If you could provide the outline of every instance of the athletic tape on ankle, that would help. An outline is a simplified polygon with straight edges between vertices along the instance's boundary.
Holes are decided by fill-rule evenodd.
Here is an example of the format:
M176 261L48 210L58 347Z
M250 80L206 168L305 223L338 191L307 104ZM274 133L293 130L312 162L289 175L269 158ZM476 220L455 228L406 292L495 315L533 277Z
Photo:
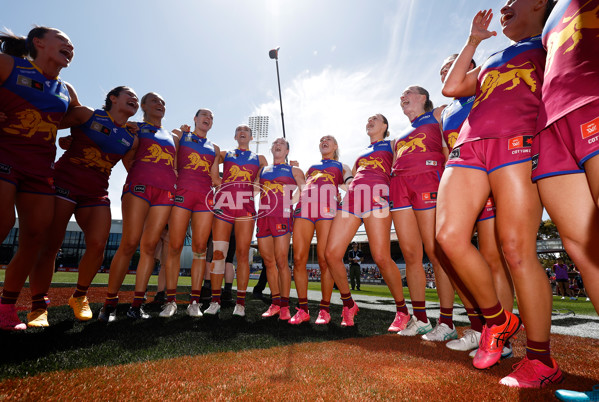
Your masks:
M213 267L211 273L218 274L225 274L225 257L228 251L229 242L225 241L213 241ZM216 258L218 254L217 251L221 251L221 258L218 259Z

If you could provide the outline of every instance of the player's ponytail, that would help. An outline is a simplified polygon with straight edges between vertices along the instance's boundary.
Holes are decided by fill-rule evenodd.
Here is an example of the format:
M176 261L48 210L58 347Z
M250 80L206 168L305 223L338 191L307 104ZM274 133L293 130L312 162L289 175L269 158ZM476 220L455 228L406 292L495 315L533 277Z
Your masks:
M0 51L5 54L11 55L12 56L24 58L29 54L27 47L27 39L24 37L19 37L8 30L5 32L0 32Z
M43 38L46 33L54 29L46 27L37 26L31 30L26 37L17 36L9 30L5 32L0 32L0 50L2 53L17 57L25 58L25 57L29 56L34 60L37 56L37 50L33 43L34 38Z
M339 161L339 154L338 143L335 137L331 136L335 144L336 146L337 144L337 150L336 148L333 154L333 159L337 161Z
M386 138L390 136L389 128L389 124L387 118L382 114L380 113L377 115L381 116L382 119L384 124L387 126L384 133L384 137L382 138Z
M419 94L424 95L426 96L426 100L424 104L424 108L425 112L431 112L434 108L433 103L430 99L430 97L429 92L425 89L419 86L414 86L417 90Z

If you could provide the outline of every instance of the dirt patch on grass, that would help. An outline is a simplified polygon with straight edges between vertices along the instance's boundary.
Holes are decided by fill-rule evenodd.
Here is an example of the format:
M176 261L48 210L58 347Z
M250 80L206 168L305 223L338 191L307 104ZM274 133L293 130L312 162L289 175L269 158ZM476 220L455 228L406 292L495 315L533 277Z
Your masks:
M59 306L68 304L68 300L75 290L75 286L71 287L54 287L50 288L48 295L51 307ZM88 298L91 303L102 303L106 299L107 287L90 287L88 290ZM20 311L25 310L29 311L31 308L31 293L29 288L23 288L17 302L17 310ZM119 294L119 303L131 303L133 300L134 291L121 291ZM156 292L148 292L148 296L153 296Z
M148 400L180 399L185 400L215 400L234 399L257 400L471 400L554 400L553 393L558 388L588 390L599 381L599 340L554 335L552 345L554 356L560 364L566 378L565 383L542 390L521 390L504 387L497 383L524 356L523 333L514 343L514 358L503 361L492 369L481 371L474 369L466 353L448 350L443 344L390 335L316 343L291 344L287 346L168 359L108 367L97 367L63 372L59 371L27 378L5 380L0 385L0 399L25 399Z

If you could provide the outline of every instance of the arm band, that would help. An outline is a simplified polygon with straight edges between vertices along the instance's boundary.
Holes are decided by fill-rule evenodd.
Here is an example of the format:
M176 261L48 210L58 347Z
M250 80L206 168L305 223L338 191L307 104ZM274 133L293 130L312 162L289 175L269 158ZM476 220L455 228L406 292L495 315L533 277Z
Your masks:
M344 183L347 183L347 181L354 178L354 176L348 176L344 181Z

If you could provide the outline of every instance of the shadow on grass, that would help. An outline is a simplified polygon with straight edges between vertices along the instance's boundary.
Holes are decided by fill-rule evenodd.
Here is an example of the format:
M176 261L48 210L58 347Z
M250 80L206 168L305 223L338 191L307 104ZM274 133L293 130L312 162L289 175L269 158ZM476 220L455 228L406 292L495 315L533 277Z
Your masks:
M29 376L48 371L72 369L102 365L113 365L175 357L200 355L211 353L266 348L305 342L319 342L377 335L384 332L393 318L392 314L386 311L362 309L359 323L353 328L340 327L341 306L331 306L332 323L323 326L310 323L294 326L276 318L264 319L260 315L267 309L262 301L248 297L245 318L232 317L232 308L223 308L217 317L192 318L185 314L185 305L180 305L176 315L165 319L157 316L158 306L148 306L153 317L147 320L133 321L125 317L128 305L122 304L117 307L117 320L109 324L98 322L96 316L101 304L92 304L94 318L86 323L74 320L69 306L54 307L49 309L50 327L43 329L29 329L25 332L15 333L0 331L0 343L4 349L2 362L0 362L0 379ZM309 303L313 317L318 310L318 303ZM21 319L25 319L24 312L20 312Z
M552 327L560 326L558 327L570 327L578 325L593 324L598 324L598 321L595 319L590 319L583 316L571 316L563 317L563 316L558 319L552 319Z

